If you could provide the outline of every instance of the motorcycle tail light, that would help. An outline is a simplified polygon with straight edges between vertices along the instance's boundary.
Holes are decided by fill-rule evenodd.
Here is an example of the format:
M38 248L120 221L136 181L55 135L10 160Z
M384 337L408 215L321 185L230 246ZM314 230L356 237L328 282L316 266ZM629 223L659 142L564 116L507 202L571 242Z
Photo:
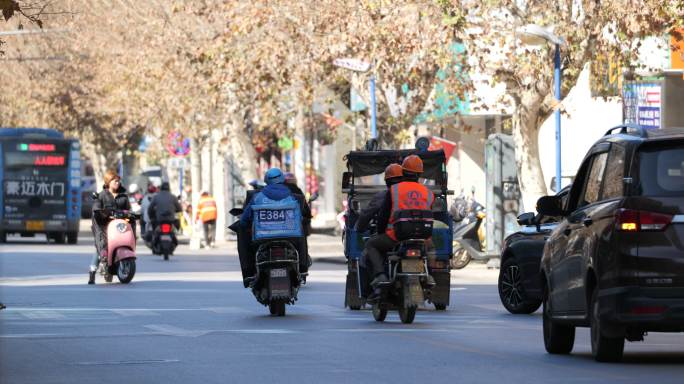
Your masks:
M271 257L284 257L285 255L285 248L271 248L270 251Z
M406 252L406 256L409 257L418 257L421 255L421 251L418 249L408 249Z
M637 307L632 307L630 311L631 314L640 315L647 315L660 314L664 312L667 308L663 306L635 306Z
M170 233L171 231L171 224L161 224L161 232L164 233Z

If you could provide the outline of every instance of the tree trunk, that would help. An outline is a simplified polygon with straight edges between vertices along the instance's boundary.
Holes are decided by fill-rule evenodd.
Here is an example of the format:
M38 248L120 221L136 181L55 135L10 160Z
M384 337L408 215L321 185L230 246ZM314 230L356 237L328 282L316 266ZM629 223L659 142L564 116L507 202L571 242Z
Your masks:
M202 233L198 230L199 226L195 224L195 220L199 197L199 191L201 187L201 173L200 150L198 140L191 138L190 150L191 172L191 190L192 214L191 218L192 228L192 234L190 244L190 249L199 249Z
M99 191L104 182L104 174L108 169L118 170L117 165L117 152L108 152L102 149L101 145L95 144L90 144L82 139L82 150L83 156L90 160L91 162L96 180L96 190Z
M228 135L230 142L230 150L234 163L238 168L243 181L247 183L252 180L257 178L257 165L256 161L257 157L256 152L249 136L245 132L243 119L237 113L232 120L229 128Z
M524 212L534 212L538 198L547 194L547 189L545 185L539 154L539 145L538 141L539 129L542 122L539 116L539 112L543 99L537 92L524 92L516 106L513 118L513 134L515 145L516 163L518 170L518 177L522 194Z

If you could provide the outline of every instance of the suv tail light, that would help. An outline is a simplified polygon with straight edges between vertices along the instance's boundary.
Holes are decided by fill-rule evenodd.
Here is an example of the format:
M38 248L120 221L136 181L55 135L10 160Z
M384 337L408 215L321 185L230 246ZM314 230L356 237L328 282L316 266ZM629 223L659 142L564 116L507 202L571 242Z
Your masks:
M171 232L171 224L161 224L161 232L166 234Z
M620 209L617 213L616 225L618 230L628 232L651 231L662 231L670 224L673 218L673 215L636 210L626 209Z

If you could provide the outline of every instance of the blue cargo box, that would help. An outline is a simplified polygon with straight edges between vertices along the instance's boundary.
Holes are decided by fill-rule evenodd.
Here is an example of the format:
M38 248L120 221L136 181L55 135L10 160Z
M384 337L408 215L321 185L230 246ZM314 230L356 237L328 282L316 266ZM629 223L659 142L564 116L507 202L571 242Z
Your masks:
M449 260L453 252L453 225L450 215L445 222L440 220L435 220L433 226L433 231L432 240L435 247L436 260ZM359 260L362 254L365 242L363 237L369 235L366 233L360 233L352 229L345 230L345 255L348 259Z

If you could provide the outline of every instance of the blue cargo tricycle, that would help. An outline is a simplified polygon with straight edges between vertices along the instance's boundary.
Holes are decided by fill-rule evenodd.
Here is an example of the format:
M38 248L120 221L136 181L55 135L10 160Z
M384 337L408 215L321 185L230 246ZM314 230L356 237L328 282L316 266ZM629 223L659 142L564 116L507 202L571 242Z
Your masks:
M453 254L452 241L452 219L447 208L447 195L452 195L453 191L447 189L446 157L442 150L433 151L412 149L402 150L375 150L351 151L345 157L348 169L343 175L342 192L347 194L347 208L345 212L345 228L343 234L344 252L347 259L348 271L346 282L345 306L353 310L360 310L366 303L366 298L371 291L362 258L365 241L373 235L374 225L368 231L360 233L354 227L359 214L369 203L375 193L387 189L383 177L384 170L391 163L401 163L408 155L418 155L424 162L424 171L421 181L435 193L435 201L433 205L433 226L432 237L433 249L428 252L427 263L429 275L433 277L436 283L432 288L423 292L423 297L435 306L436 310L445 310L449 304L450 286L450 260Z

